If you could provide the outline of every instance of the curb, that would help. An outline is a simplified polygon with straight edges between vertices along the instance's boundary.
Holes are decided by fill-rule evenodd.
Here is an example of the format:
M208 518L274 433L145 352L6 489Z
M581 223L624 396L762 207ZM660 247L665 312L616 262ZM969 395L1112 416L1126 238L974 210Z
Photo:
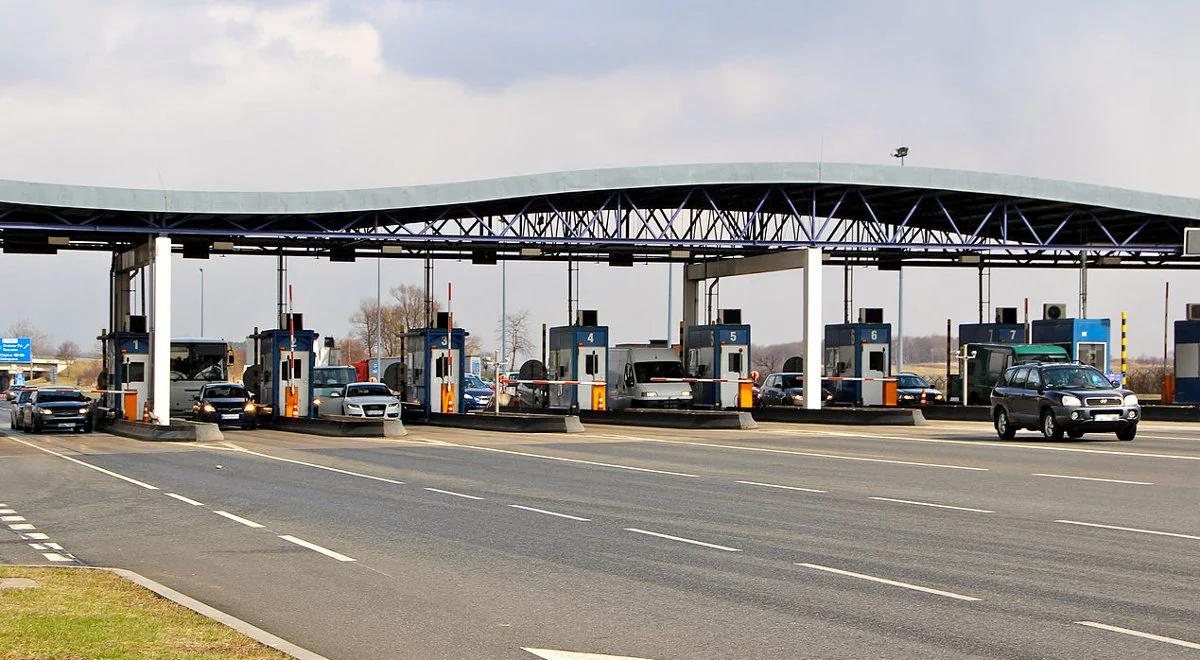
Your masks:
M184 594L127 569L85 566L61 566L61 568L108 571L153 592L162 597L239 632L264 645L301 660L329 660L324 657L259 628L245 621L216 609ZM31 567L45 568L45 565L27 565Z

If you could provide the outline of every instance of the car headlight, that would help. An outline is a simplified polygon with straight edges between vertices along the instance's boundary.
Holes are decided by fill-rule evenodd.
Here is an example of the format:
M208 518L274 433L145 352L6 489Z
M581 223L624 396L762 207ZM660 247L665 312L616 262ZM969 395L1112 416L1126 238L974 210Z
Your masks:
M256 408L254 403L248 402L243 406L243 411L247 413L254 413Z
M915 398L915 396L910 394L906 394L901 396L901 398L905 400L911 400Z
M52 409L43 408L39 408L38 407L37 412L43 415L50 415L54 414Z
M320 406L321 404L321 397L317 397L313 399L313 405L316 406Z
M933 396L934 401L935 400L941 400L943 399L943 395L941 394L937 394Z
M1061 399L1061 404L1064 406L1075 407L1083 405L1081 401L1078 397L1071 395L1064 395Z
M347 409L361 409L361 404L347 403L346 406Z
M642 396L645 398L654 398L658 396L657 392L650 391L642 392Z
M203 410L210 413L215 412L215 407L211 404L207 403L203 405Z
M1123 405L1127 407L1130 407L1138 405L1138 399L1136 394L1129 394L1124 396Z
M793 394L791 398L796 401L800 401L804 399L803 395L801 394Z
M86 414L90 411L88 407L82 407L78 410L80 414Z

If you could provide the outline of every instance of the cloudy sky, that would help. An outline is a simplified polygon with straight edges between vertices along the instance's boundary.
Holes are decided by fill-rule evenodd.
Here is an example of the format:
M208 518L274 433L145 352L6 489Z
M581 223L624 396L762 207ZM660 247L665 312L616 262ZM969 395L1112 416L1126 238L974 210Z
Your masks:
M1192 2L803 2L799 1L411 2L380 0L193 2L184 0L0 1L0 179L176 189L307 190L401 185L592 167L719 161L833 161L890 164L889 151L902 142L913 149L908 164L1014 173L1200 197L1200 41L1195 40L1200 4ZM199 266L207 276L206 334L239 338L274 314L274 262L268 258L177 261L174 309L178 336L199 332ZM88 345L105 320L106 257L64 253L55 258L3 255L8 270L39 278L39 295L9 306L9 316L25 315L56 336ZM585 264L582 306L599 309L617 341L641 340L666 334L667 269L663 266L617 269ZM1113 317L1130 310L1133 354L1161 351L1163 282L1172 281L1175 319L1198 280L1196 274L1106 271L1093 273L1090 315ZM375 295L375 264L292 260L298 308L321 333L342 336L359 298ZM730 279L722 285L722 306L742 307L760 343L800 339L798 272ZM965 271L907 270L906 333L941 333L946 319L975 320L975 282ZM499 310L498 268L446 262L437 267L438 286L456 284L456 318L491 346ZM508 270L509 307L530 309L536 322L561 323L567 314L565 265L513 264ZM1077 275L1071 271L997 271L992 302L1007 304L1077 301ZM881 306L895 319L896 274L862 271L856 279L856 305ZM385 286L420 281L420 263L389 260L382 265ZM827 320L841 320L841 273L827 271Z

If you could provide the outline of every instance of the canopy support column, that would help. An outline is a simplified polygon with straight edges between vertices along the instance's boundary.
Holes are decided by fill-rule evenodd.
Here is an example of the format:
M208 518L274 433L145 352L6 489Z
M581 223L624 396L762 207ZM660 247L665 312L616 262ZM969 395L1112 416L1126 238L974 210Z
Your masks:
M152 415L158 425L170 425L170 388L171 322L171 238L163 236L158 236L153 239L152 286L153 293L152 304L152 324L150 348L152 395Z
M823 334L822 303L822 282L823 250L819 247L806 247L803 273L804 347L804 356L803 371L804 375L805 409L821 410L823 400L821 382L823 371L822 356Z

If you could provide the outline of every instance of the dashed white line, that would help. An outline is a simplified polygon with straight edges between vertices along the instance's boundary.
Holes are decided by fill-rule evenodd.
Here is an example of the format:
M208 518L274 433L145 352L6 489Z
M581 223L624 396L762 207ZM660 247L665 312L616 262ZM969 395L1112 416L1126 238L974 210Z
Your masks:
M1179 646L1186 648L1200 650L1200 643L1192 642L1174 638L1139 631L1101 623L1089 621L1076 621L1075 623L1081 625L1099 629L1138 637Z
M48 560L52 562L72 562L75 560L71 558L58 553L42 553L44 557Z
M40 551L47 549L44 544L34 543L28 543L29 547L35 550Z
M866 457L841 455L802 451L747 446L660 439L659 438L637 438L642 441L675 444L691 445L736 450L751 451L815 457L866 462L940 468L976 471L988 471L988 468L947 464L930 463Z
M214 511L216 514L244 525L253 528L260 528L265 527L261 524L256 522L236 515L225 511Z
M1137 485L1154 485L1153 482L1146 482L1126 480L1068 475L1045 473L1034 473L1032 476L1091 481Z
M514 504L509 504L510 507L522 510L539 513L578 521L587 522L591 519L546 510L537 508Z
M798 562L796 565L827 572L913 590L946 597L964 601L979 601L979 598L931 588L913 584L887 579L815 564Z
M35 526L31 524L27 523L18 523L14 524L9 524L8 526L11 530L18 531L23 531L34 530Z
M106 469L40 446L12 436L6 436L10 439L38 450L58 457L82 466L125 481L149 490L159 490L156 486L117 473Z
M868 499L897 503L937 508L974 512L983 513L994 513L994 511L975 508L948 505L892 498L872 496Z
M58 550L62 552L63 548L60 544L56 543L45 543L46 547L48 547L54 550Z
M166 495L173 498L194 506L204 506L204 504L200 502L184 496L174 493L166 493Z
M826 493L829 491L816 489L792 486L759 482L738 480L736 483L772 488L815 493Z
M741 552L740 549L705 542L656 532L635 528L625 528L626 531L667 539L694 545L716 549L729 552Z
M27 521L25 517L18 515L5 515L0 517L0 521L5 522L22 522Z
M322 554L342 562L352 562L356 561L355 559L334 551L296 537L288 535L280 535L279 538Z
M204 448L240 452L268 459L295 464L361 478L399 485L403 485L405 482L393 479L346 470L325 465L281 457L246 449L230 443L231 447L224 447L213 445L204 446Z
M15 510L7 508L0 508L0 514L14 514Z
M546 455L487 447L450 443L444 443L448 446L507 454L550 460L633 471L668 475L689 478L698 478L699 475L618 464Z
M1068 520L1055 520L1055 522L1073 525L1124 531L1188 539L1195 540L1200 540L1200 536L1177 533L1125 527L1102 524L1084 522Z
M483 500L483 497L460 493L452 491L429 487L425 487L424 490L473 500Z
M39 532L28 532L21 535L23 539L30 540L46 540L49 538L47 534Z

